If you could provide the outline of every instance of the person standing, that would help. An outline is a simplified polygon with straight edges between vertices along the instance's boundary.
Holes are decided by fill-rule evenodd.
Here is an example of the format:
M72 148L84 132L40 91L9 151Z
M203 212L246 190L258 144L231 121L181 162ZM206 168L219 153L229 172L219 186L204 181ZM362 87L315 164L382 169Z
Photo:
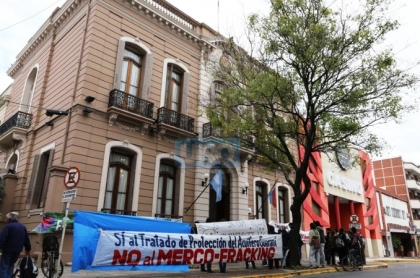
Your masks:
M278 258L270 258L272 259L268 259L268 267L269 269L273 269L273 263L275 267L277 269L281 268L280 267L280 259ZM275 229L272 225L268 225L268 234L276 234ZM284 257L284 254L283 255Z
M281 260L281 267L285 267L283 266L286 265L286 261L288 253L289 247L290 236L290 232L286 229L286 226L282 226L278 233L281 234L282 238L282 245L283 257Z
M11 278L13 274L14 265L18 259L23 247L25 247L26 255L30 257L31 246L27 231L25 226L18 222L18 212L9 212L6 216L6 225L0 234L0 248L2 251L2 255L0 261L0 277Z
M213 273L212 268L211 270L212 263L207 263L206 265L203 263L204 264L200 264L200 268L201 272L204 272ZM210 223L213 221L209 218L207 218L206 221L206 223ZM207 270L206 267L204 267L207 266Z
M226 262L219 262L219 265L220 273L225 273L226 271ZM219 222L225 222L226 220L225 218L221 218Z
M313 238L316 237L317 237L319 240L320 236L318 229L316 227L315 223L310 223L309 240L310 248L309 261L311 270L313 268L314 268L313 262L315 258L315 267L318 268L320 267L320 263L319 250L321 248L315 248L314 244L313 243Z
M316 221L314 222L318 231L320 235L320 240L321 246L319 251L320 263L321 266L319 267L325 267L325 250L324 252L325 244L325 234L324 230L319 221Z

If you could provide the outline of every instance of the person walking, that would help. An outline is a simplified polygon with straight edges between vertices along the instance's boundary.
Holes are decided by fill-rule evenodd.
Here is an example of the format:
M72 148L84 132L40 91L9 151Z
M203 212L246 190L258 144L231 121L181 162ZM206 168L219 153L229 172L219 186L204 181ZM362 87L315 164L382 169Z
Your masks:
M11 278L13 274L14 265L18 259L20 254L25 246L26 255L30 257L31 246L26 227L22 224L18 222L18 212L9 212L6 216L6 225L0 234L0 247L2 254L0 261L0 277Z
M315 222L316 227L319 232L320 236L320 240L321 246L319 252L320 261L320 265L321 267L325 267L325 244L326 242L325 237L325 233L323 228L319 221L315 221L314 224Z
M315 224L316 223L310 223L309 240L310 247L309 260L311 270L313 267L319 268L320 266L319 248L315 248L317 247L314 245L314 240L316 237L319 241L320 236L319 232ZM315 265L314 267L313 263L315 263Z

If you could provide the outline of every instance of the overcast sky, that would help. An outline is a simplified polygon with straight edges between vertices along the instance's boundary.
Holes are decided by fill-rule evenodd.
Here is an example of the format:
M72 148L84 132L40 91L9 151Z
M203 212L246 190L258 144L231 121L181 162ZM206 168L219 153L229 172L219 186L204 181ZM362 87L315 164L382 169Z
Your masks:
M0 13L0 94L14 81L5 73L15 61L17 55L56 7L61 6L66 0L0 0L1 4ZM166 0L185 12L199 22L203 22L224 35L239 38L243 35L243 25L245 21L245 16L253 12L268 13L268 7L267 0ZM398 62L405 68L420 60L420 33L417 29L420 25L420 0L396 0L391 9L390 16L400 22L400 28L389 36L385 44L392 45L397 56ZM374 129L375 133L385 138L391 148L383 151L383 157L389 157L402 156L404 160L420 165L420 112L414 112L405 116L400 124L389 124ZM419 67L413 69L413 73L420 74ZM346 3L351 1L358 3L354 0L341 0Z

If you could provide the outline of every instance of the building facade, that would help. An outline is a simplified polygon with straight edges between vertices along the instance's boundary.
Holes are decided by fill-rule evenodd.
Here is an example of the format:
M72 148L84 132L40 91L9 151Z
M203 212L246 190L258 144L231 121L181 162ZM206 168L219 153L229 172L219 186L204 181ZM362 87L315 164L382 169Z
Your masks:
M8 73L14 80L10 101L21 105L8 107L5 113L5 121L0 127L0 146L6 150L5 165L13 166L16 172L5 175L7 200L0 207L3 213L13 210L20 212L20 220L31 231L41 222L41 215L47 212L64 212L65 206L61 196L75 176L69 179L69 168L78 169L76 199L70 203L70 209L162 218L190 223L210 217L213 221L263 218L269 221L290 222L291 191L280 174L276 172L267 173L254 158L252 150L246 149L209 131L208 121L201 115L199 100L211 91L215 91L218 83L205 73L207 59L219 59L223 56L217 46L221 40L211 28L196 21L165 1L85 0L68 0L61 8L57 9L36 33L20 53ZM223 187L221 201L216 202L216 192L207 184L221 170ZM63 262L71 261L72 231L68 230L63 251ZM277 190L278 202L276 208L269 204L266 197L272 188ZM32 242L41 241L42 235L31 233ZM34 250L39 251L40 247L34 245Z

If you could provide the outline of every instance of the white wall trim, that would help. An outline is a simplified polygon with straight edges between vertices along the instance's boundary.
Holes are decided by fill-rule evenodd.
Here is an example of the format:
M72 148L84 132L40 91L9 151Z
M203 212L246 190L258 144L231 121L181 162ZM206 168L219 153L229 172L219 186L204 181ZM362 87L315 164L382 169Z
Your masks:
M137 45L144 50L147 54L151 54L152 53L150 49L138 39L133 38L129 37L121 37L120 40L131 43Z
M19 163L20 155L18 150L15 150L8 158L6 164L7 169L11 169L9 167L9 163L14 154L18 155L17 156L16 164L14 168L15 168L16 171L18 168Z
M106 144L104 154L101 179L100 188L97 206L97 211L101 210L103 206L105 196L107 177L109 165L109 158L111 153L111 149L115 147L123 148L128 149L136 153L136 167L134 171L135 175L134 180L132 207L132 211L137 212L138 208L138 202L140 187L141 170L142 162L142 152L140 148L129 143L120 141L111 141Z
M178 206L178 214L179 216L183 215L184 205L184 201L185 179L185 164L184 160L179 157L166 153L161 153L156 156L155 170L154 181L153 198L152 205L152 217L154 217L156 212L157 202L157 197L159 181L159 176L160 164L162 159L167 159L174 160L180 164L179 168L179 183L180 189L179 187Z
M292 203L291 191L291 187L289 185L281 183L277 183L276 186L276 197L278 198L278 192L279 188L284 188L287 192L287 196L288 202L287 202L289 206L290 207ZM292 217L290 209L287 206L286 209L285 214L288 213L288 218L291 223L292 221ZM279 208L278 199L277 201L276 215L278 222L280 222L279 212Z
M21 111L23 98L25 94L27 84L29 76L33 71L35 68L37 72L34 80L34 84L32 90L30 94L31 94L29 100L27 113L28 112L29 114L32 106L31 104L32 104L33 95L35 91L37 80L39 73L39 65L40 64L36 63L27 74L26 76L24 88L22 93L20 102L19 109L17 110Z

